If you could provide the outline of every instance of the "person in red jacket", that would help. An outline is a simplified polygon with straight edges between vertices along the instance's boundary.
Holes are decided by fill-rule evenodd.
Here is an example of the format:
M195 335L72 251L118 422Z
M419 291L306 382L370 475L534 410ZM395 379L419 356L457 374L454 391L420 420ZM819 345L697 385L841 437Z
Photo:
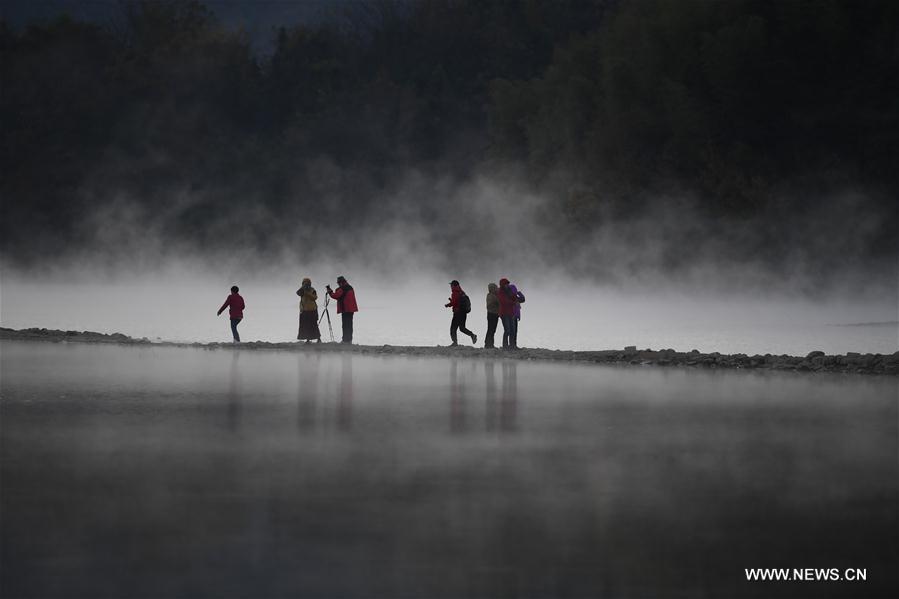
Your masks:
M518 349L517 344L517 327L516 306L518 303L518 298L511 288L510 281L506 278L502 278L499 282L499 288L497 291L497 297L499 301L499 314L503 327L503 343L502 345L504 349Z
M231 286L231 293L217 312L218 316L224 311L226 307L229 308L229 313L234 344L241 342L237 327L243 317L243 311L245 308L245 300L238 294L239 288L236 286Z
M457 329L471 337L473 345L477 340L477 336L466 327L467 315L471 308L470 302L457 280L450 281L451 293L451 297L445 307L451 307L453 314L450 329L450 334L452 342L451 346L457 346Z
M354 289L343 276L338 276L337 281L338 288L335 292L328 284L326 290L330 297L336 300L337 304L337 313L342 316L342 326L343 334L341 343L352 344L353 338L353 316L358 310Z

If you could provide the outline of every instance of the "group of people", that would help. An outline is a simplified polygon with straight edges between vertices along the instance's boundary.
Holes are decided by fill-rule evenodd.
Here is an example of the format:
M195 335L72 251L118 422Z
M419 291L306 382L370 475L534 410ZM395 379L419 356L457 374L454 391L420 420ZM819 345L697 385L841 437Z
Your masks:
M494 339L498 324L503 323L502 349L518 349L517 342L518 323L521 317L521 304L525 302L525 296L506 277L498 282L488 284L486 299L487 327L484 348L495 348ZM321 334L319 326L318 295L309 278L304 278L296 293L300 298L299 306L300 312L297 339L309 344L312 340L321 343ZM353 317L358 308L354 289L343 276L338 276L336 290L326 285L327 295L336 301L337 311L342 320L342 343L353 344ZM457 346L457 331L470 336L473 344L477 344L477 335L466 327L467 317L472 308L471 301L456 279L450 282L451 294L445 307L452 308L453 315L450 327L451 346ZM240 343L240 338L237 327L242 320L246 304L237 286L231 286L231 293L219 309L217 315L228 309L230 318L232 335L235 343Z
M298 335L297 339L310 343L314 338L319 344L321 341L321 334L319 328L319 319L317 302L318 296L316 290L312 287L310 278L304 278L300 288L295 292L300 298L300 318ZM337 289L333 290L330 285L326 285L326 291L329 297L337 301L337 313L342 317L342 338L341 343L352 344L353 338L353 316L358 310L354 289L343 276L338 276L337 281Z
M321 337L319 326L318 303L318 295L309 278L304 278L296 293L300 298L299 306L300 312L298 335L297 339L310 343L313 339L320 343ZM330 285L326 285L326 291L329 297L335 300L337 305L337 313L342 317L342 343L351 344L353 340L353 316L358 310L354 289L343 276L338 276L337 281L337 290L332 289ZM239 344L240 338L237 327L243 318L243 312L246 307L245 301L240 294L238 286L231 286L231 293L219 309L216 315L220 315L227 307L229 311L233 341Z
M518 349L517 340L518 326L521 316L521 304L525 302L525 295L506 278L501 278L498 284L489 282L486 296L487 330L484 344L484 348L495 348L495 334L499 322L503 324L502 349ZM457 330L471 337L473 345L477 343L477 335L466 327L467 317L471 310L471 301L457 280L450 281L451 295L445 307L452 308L453 315L450 327L451 346L458 345Z

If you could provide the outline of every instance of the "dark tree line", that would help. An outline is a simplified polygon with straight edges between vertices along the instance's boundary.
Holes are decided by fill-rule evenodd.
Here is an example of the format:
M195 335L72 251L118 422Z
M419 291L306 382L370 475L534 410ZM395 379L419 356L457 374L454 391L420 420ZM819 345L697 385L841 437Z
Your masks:
M121 14L105 23L78 22L64 16L16 30L0 22L0 123L3 133L0 165L4 254L24 263L92 243L98 213L122 216L121 205L150 231L188 249L214 247L225 238L262 251L276 246L313 213L321 227L365 225L405 170L463 179L475 173L518 172L549 199L549 217L536 220L575 243L603 224L649 215L658 195L688 194L712 223L757 223L756 248L771 248L765 223L782 239L784 222L793 223L820 208L821 197L853 189L862 197L853 208L872 217L859 256L882 256L896 253L899 134L899 4L887 1L817 0L807 2L628 0L362 2L343 6L322 24L286 26L275 31L272 55L256 55L246 34L224 27L199 1L164 1L123 3ZM436 198L420 197L413 209L439 217Z

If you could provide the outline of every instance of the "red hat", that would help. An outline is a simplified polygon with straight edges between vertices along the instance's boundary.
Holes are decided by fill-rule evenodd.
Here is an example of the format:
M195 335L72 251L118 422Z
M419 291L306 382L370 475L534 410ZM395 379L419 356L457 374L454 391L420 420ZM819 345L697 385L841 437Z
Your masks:
M499 282L500 286L507 285L511 282L506 278L502 278Z

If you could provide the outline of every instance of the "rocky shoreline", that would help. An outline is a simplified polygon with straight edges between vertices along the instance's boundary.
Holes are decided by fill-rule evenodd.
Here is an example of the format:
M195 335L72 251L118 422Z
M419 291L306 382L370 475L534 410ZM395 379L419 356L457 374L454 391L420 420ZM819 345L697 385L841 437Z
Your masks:
M509 359L571 362L586 362L613 365L681 367L708 369L753 369L787 371L898 375L899 371L899 351L892 354L865 354L850 352L843 355L828 355L820 351L814 351L805 356L703 353L696 350L681 352L670 349L655 350L645 349L640 350L633 346L618 350L580 351L525 348L516 351L492 350L467 346L452 347L343 345L338 343L304 344L293 342L275 343L255 341L238 344L226 343L204 343L152 342L146 338L136 339L120 333L105 334L89 331L68 331L33 328L18 330L0 327L0 339L57 342L185 347L212 349L231 349L252 350L259 349L371 354L384 355L439 356L472 358L487 357L500 357Z

